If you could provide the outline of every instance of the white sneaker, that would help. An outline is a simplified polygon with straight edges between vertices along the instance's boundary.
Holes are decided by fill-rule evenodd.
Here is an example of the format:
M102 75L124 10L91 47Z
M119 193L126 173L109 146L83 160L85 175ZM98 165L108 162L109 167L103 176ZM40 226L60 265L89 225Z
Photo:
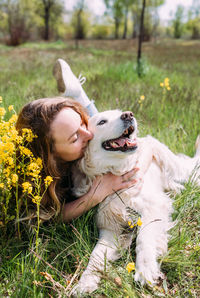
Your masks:
M53 74L57 82L57 87L59 92L63 93L64 96L72 97L80 103L85 107L86 107L91 103L88 97L81 86L86 80L84 77L79 76L79 79L74 75L69 65L62 59L58 59L55 64L53 70Z

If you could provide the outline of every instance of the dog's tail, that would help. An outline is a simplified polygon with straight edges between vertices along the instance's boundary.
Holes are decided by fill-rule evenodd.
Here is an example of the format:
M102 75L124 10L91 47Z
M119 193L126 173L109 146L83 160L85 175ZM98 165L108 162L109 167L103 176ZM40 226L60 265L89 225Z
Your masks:
M196 140L195 146L196 150L195 157L200 156L200 136L199 134Z

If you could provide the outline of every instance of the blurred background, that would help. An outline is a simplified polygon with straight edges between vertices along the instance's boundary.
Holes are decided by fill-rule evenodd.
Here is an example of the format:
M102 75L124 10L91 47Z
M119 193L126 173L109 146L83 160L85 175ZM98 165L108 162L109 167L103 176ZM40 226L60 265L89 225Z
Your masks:
M96 0L92 1L88 0L0 0L0 42L9 45L16 46L28 41L49 40L63 40L104 39L134 39L138 37L140 29L140 19L143 0ZM196 39L200 39L200 0L145 0L145 11L143 40L148 41L162 37Z

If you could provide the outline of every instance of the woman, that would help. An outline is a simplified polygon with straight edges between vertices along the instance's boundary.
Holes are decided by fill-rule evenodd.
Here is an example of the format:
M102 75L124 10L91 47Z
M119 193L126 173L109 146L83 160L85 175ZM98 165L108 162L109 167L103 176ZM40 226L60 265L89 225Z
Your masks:
M75 92L79 93L79 100L83 105L67 97L47 98L39 99L31 102L25 105L20 112L16 126L17 130L21 133L23 128L27 128L32 130L33 134L37 135L29 145L30 149L36 158L41 157L43 164L42 177L50 176L53 177L53 181L44 196L41 203L41 219L46 220L61 212L63 220L67 222L79 216L99 203L109 195L114 192L134 185L136 181L133 176L137 170L136 168L122 176L115 176L109 173L101 177L97 177L88 193L79 198L74 198L70 191L72 187L71 174L70 170L72 162L82 157L88 142L93 136L91 132L87 129L88 116L83 106L89 105L90 114L96 112L94 104L89 101L79 82L70 70L69 72L71 85L69 84L68 96L71 94L76 97Z

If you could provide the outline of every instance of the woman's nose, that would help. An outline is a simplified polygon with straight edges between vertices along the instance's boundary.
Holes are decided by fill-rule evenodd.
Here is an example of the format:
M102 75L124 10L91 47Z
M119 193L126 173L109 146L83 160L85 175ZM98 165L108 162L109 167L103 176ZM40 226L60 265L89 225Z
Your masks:
M87 141L92 139L93 137L93 133L87 129L84 129L84 133L83 131L84 135L84 136Z

